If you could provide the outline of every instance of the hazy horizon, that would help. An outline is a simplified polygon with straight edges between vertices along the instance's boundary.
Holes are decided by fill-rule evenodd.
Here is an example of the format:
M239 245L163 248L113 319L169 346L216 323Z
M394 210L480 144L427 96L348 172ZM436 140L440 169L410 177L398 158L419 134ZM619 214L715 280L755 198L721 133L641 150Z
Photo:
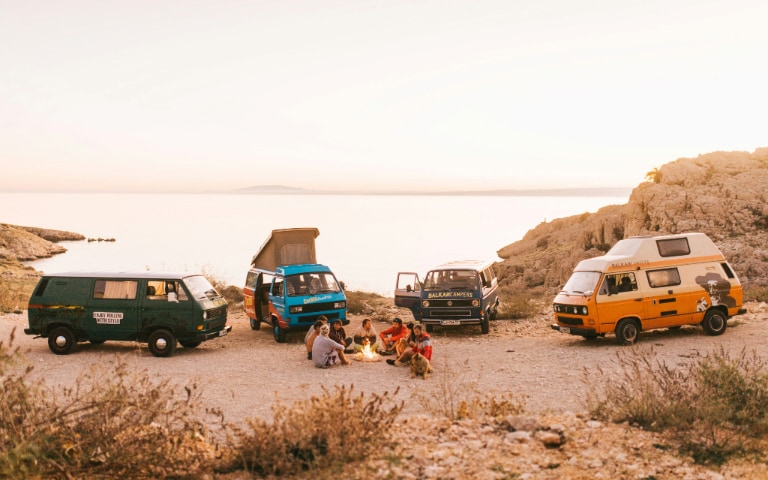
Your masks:
M273 184L332 191L468 191L614 187L631 189L643 181L646 173L671 161L717 151L752 151L767 144L768 67L766 63L768 3L752 0L621 2L546 0L396 0L373 2L366 0L215 1L146 0L103 2L76 0L65 2L5 2L0 21L0 115L0 192L23 192L206 192Z

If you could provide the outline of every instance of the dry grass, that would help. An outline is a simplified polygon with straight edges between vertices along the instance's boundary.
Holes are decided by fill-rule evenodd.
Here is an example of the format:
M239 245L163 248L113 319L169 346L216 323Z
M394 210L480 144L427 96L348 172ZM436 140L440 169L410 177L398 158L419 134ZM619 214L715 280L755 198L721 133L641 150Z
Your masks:
M600 370L601 387L592 390L586 401L588 410L596 417L618 422L626 422L650 430L668 433L683 453L690 454L698 464L722 464L730 457L752 452L768 433L768 411L764 408L768 400L768 376L765 363L754 351L750 354L744 351L734 357L722 348L679 368L673 368L662 362L651 362L652 352L637 348L617 354L622 373L619 379ZM585 371L585 382L592 382Z

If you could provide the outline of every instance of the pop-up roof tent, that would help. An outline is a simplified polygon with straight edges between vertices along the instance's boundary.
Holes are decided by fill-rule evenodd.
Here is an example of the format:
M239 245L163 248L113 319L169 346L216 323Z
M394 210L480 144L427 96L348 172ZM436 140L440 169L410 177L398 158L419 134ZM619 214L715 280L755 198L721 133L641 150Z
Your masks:
M315 228L274 229L271 234L253 257L251 263L253 267L274 271L279 266L301 264L311 264L316 263L315 239L319 234L319 230Z

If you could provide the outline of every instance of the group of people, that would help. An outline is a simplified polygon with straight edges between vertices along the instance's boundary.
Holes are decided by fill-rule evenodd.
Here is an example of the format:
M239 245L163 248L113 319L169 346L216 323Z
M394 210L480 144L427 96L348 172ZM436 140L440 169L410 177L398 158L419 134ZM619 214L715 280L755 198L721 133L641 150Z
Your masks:
M320 316L313 326L306 334L305 339L308 359L313 361L317 368L327 368L337 364L346 365L350 363L346 355L362 351L367 346L372 351L385 356L396 355L395 359L387 359L387 363L394 366L407 365L411 357L418 352L431 361L432 351L431 339L420 324L413 324L403 325L403 321L399 318L394 318L392 326L377 334L369 318L364 319L360 327L351 338L347 336L340 319L334 319L329 326L326 316Z

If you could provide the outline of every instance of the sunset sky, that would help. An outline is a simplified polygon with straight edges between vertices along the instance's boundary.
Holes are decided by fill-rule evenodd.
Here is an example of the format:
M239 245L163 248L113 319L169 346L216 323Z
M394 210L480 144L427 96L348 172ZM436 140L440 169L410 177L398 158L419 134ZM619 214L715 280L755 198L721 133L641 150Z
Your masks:
M315 189L422 190L636 186L648 171L676 159L721 150L752 150L768 145L768 2L750 1L397 0L237 0L0 1L0 191L209 191L269 184Z

